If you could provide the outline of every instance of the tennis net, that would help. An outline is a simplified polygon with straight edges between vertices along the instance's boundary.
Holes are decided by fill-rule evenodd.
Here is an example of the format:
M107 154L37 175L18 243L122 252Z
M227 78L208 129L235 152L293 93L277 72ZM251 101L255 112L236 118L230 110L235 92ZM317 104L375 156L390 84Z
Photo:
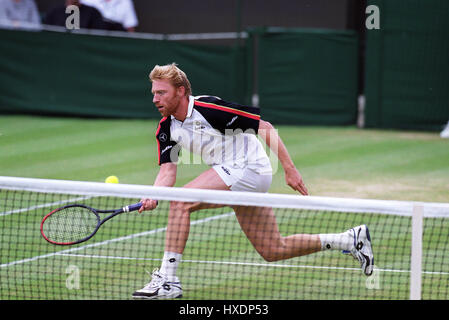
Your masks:
M174 201L195 202L224 205L223 207L201 210L190 214L190 234L177 274L183 286L183 299L201 300L256 299L276 300L387 299L449 299L449 204L435 203L371 200L235 192L153 187L148 186L5 177L0 177L0 226L1 232L0 253L0 300L71 299L130 299L133 292L143 287L150 279L149 273L160 266L164 251L165 236L170 203ZM273 207L280 233L284 236L299 233L315 234L338 233L362 224L369 225L376 265L373 274L367 278L361 270L359 262L337 250L328 250L289 259L269 262L259 255L241 229L235 213L231 206ZM71 246L59 246L48 243L40 234L40 222L47 213L64 205L79 203L98 209L116 209L138 201L143 197L157 199L160 205L153 211L123 213L105 223L93 238L86 242Z

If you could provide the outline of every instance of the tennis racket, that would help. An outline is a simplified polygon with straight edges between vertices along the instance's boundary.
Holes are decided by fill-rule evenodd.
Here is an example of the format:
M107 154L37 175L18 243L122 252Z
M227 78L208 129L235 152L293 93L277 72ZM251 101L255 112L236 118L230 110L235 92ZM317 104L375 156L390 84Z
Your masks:
M72 245L81 243L91 239L105 222L118 215L124 212L129 212L138 210L143 204L139 202L122 208L117 210L99 210L80 204L67 205L54 210L47 214L42 220L40 228L41 233L45 240L56 245ZM109 213L111 214L101 220L99 213Z

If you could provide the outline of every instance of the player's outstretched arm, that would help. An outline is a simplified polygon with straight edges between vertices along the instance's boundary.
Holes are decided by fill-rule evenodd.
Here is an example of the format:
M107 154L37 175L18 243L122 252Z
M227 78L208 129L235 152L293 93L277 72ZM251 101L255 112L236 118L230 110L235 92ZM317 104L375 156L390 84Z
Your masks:
M173 163L163 163L160 167L159 173L158 174L153 185L155 186L172 187L175 185L176 181L177 169L177 165ZM142 206L139 210L139 214L140 213L145 210L154 210L157 206L157 200L143 198L141 200Z
M264 120L260 120L258 133L265 142L270 148L277 156L284 170L285 174L286 183L293 189L299 192L304 195L308 195L308 191L299 172L296 168L289 154L287 149L282 140L275 129L272 124Z

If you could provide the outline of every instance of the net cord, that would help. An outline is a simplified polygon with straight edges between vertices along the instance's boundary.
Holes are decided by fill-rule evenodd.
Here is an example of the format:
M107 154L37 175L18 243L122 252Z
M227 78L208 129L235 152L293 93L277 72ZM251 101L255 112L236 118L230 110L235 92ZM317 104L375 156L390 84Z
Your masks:
M414 206L422 206L425 218L449 218L449 203L384 200L324 197L320 196L303 196L291 194L257 193L232 191L232 197L229 196L229 191L194 189L174 187L161 187L127 184L110 184L95 182L28 178L0 176L0 189L32 191L34 192L99 196L110 196L124 198L151 198L157 200L162 200L190 202L199 202L229 205L239 205L280 208L296 208L308 210L319 210L340 212L373 213L406 216L412 217Z

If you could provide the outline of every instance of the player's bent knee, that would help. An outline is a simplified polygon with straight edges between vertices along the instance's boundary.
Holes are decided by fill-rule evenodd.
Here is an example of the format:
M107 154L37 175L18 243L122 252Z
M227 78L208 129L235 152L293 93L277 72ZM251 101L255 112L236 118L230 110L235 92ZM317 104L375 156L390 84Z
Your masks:
M267 262L273 262L281 260L283 260L283 255L275 251L271 251L263 250L256 249L256 250L263 259Z
M257 251L264 260L268 262L273 262L281 260L283 260L286 258L285 251L285 245L284 241L281 240L277 246L261 246L259 247L255 246L256 251Z
M170 211L174 213L175 214L180 213L186 213L186 212L190 213L194 211L195 211L195 203L187 202L173 201L171 202L170 203Z
M277 261L282 260L280 256L275 254L270 254L272 253L265 254L259 253L266 262L273 262Z

